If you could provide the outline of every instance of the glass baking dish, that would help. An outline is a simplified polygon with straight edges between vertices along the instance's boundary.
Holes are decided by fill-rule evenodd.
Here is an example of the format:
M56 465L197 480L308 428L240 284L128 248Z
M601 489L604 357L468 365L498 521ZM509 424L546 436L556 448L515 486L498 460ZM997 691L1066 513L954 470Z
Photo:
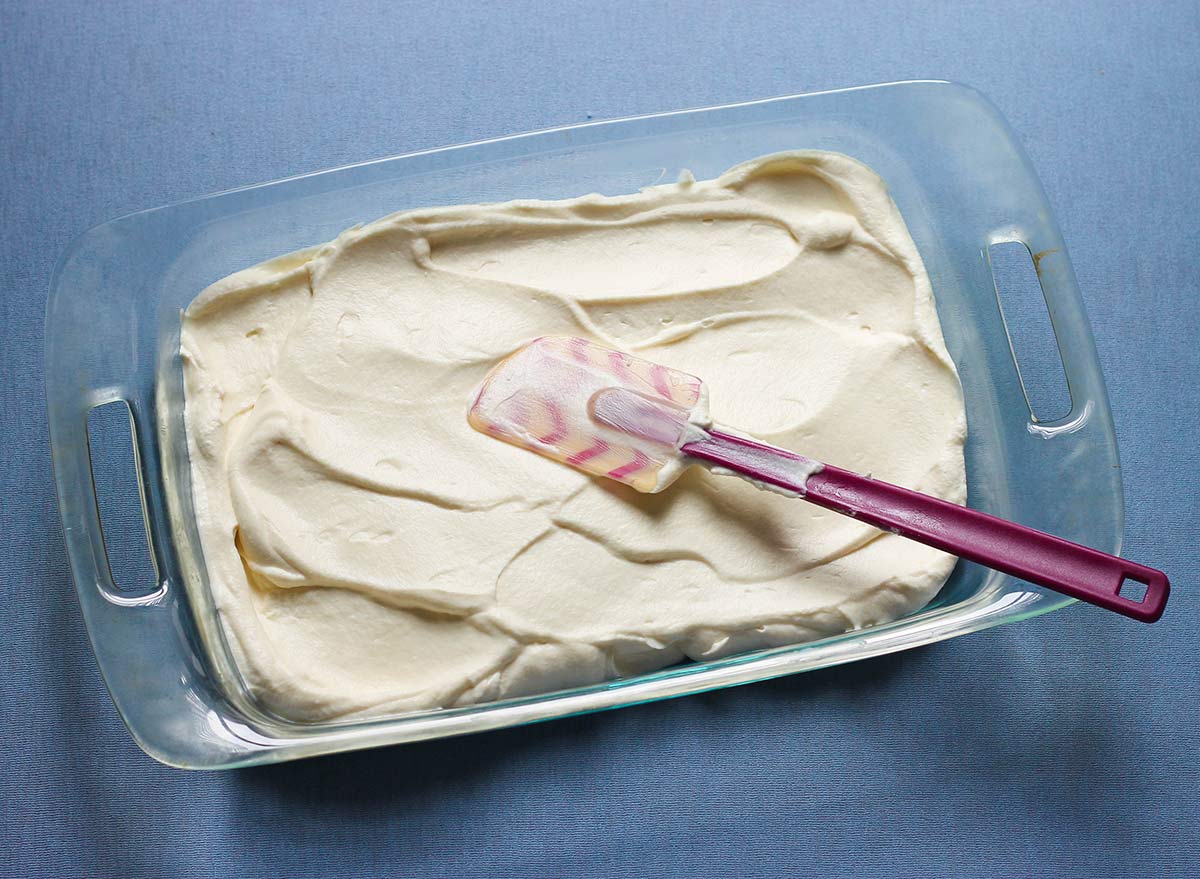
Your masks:
M188 768L223 768L475 732L704 691L890 653L1062 608L1072 600L962 562L931 605L897 622L816 642L673 667L652 674L528 698L361 721L297 723L268 714L249 697L232 663L210 598L191 505L178 348L181 310L203 287L240 268L329 239L350 225L406 208L530 197L553 199L588 193L624 194L690 170L699 178L713 177L738 162L775 151L806 148L840 151L867 163L886 180L928 267L947 344L961 372L970 427L966 453L970 505L1114 554L1120 550L1123 512L1117 453L1107 398L1088 324L1066 252L1036 175L1001 115L975 91L952 83L925 81L880 85L578 125L411 154L226 192L117 219L84 233L63 255L52 280L46 323L47 400L57 491L75 585L98 663L118 710L142 749L163 762ZM120 399L129 405L141 497L158 582L146 590L121 589L113 582L98 514L86 423L90 408ZM1033 252L1068 387L1071 412L1054 422L1037 422L1028 404L989 267L988 246L1001 241L1021 241Z

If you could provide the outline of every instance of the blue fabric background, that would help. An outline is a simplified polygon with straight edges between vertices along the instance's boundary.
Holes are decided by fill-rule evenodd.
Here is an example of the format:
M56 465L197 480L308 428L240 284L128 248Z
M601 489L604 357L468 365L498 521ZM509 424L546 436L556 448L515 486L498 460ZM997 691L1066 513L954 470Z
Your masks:
M162 4L4 1L0 3L0 718L0 873L17 876L601 876L1197 876L1200 853L1200 691L1196 461L1200 433L1197 220L1200 201L1200 12L1196 3L841 4L525 3ZM1080 606L1029 622L862 664L694 698L475 737L229 773L184 773L152 763L127 736L99 680L73 596L52 491L42 386L42 321L49 271L68 241L89 226L126 212L242 184L453 142L565 123L918 76L961 80L984 90L1008 116L1038 167L1069 243L1109 381L1126 474L1128 555L1166 568L1176 585L1165 620L1151 628Z

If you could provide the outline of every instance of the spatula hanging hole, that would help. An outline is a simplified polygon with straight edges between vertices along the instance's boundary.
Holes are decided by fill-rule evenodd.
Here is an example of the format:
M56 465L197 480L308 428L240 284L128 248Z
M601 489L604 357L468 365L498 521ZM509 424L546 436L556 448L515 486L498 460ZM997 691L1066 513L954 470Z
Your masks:
M1148 585L1140 581L1134 579L1127 576L1123 580L1118 589L1118 595L1122 598L1138 604L1143 602L1148 591Z

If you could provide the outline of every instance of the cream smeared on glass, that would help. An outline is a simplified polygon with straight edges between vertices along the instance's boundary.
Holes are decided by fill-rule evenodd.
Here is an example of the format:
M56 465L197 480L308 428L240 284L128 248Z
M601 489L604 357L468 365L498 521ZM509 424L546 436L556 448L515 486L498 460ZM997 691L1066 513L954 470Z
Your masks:
M712 417L778 446L956 501L963 501L965 417L957 375L945 348L921 260L882 182L864 166L837 154L806 152L770 156L740 165L715 180L656 186L635 195L417 210L347 231L333 242L240 271L205 290L185 312L182 342L194 500L211 588L242 674L269 708L302 720L471 703L599 681L675 663L807 640L891 620L928 602L952 569L953 557L813 507L693 468L663 495L645 495L489 439L465 421L473 390L495 362L540 335L584 336L704 378L712 392Z

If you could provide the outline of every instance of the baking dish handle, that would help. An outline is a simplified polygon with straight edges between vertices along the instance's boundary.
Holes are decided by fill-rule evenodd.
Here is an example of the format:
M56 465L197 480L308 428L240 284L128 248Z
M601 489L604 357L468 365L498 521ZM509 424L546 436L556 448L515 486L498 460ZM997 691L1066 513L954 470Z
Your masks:
M1019 237L1031 256L1054 335L1071 404L1069 412L1060 418L1046 422L1030 421L1028 427L1030 433L1047 439L1078 431L1100 413L1098 408L1108 409L1107 395L1092 364L1097 363L1098 357L1076 280L1063 242L1055 229L1034 227L1025 229Z
M107 600L119 605L136 606L154 603L161 598L166 586L156 549L156 534L152 527L147 492L150 474L143 470L143 444L133 404L123 396L86 406L84 414L88 480L80 510L95 566L94 584ZM135 512L132 516L116 516L118 509ZM115 561L135 563L121 565L120 575L115 568Z

